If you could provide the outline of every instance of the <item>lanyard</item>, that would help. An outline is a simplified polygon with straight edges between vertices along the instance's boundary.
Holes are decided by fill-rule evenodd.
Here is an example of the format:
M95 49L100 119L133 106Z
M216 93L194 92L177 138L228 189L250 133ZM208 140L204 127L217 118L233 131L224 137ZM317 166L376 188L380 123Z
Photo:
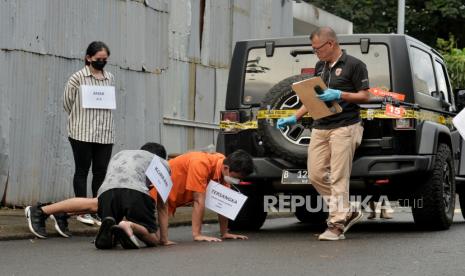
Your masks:
M329 68L328 73L329 71L329 75L328 80L326 84L327 88L330 88L330 84L329 86L331 80L331 76L332 68L337 64L343 53L341 51L341 53L334 63L331 64L333 65L328 66ZM324 72L326 68L327 64L327 63L325 60L323 72L322 76L323 75L324 77Z

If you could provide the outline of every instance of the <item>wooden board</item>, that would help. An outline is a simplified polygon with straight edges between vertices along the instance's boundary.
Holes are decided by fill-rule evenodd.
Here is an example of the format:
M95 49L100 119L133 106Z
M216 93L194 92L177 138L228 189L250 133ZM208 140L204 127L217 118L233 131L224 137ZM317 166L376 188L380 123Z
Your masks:
M334 102L329 103L329 107L322 101L317 97L317 93L315 91L315 87L320 86L323 91L327 88L326 86L320 77L315 77L313 78L307 79L299 82L293 83L292 88L296 93L299 96L300 100L307 109L312 118L317 120L321 118L333 115L342 111L342 109L338 103Z

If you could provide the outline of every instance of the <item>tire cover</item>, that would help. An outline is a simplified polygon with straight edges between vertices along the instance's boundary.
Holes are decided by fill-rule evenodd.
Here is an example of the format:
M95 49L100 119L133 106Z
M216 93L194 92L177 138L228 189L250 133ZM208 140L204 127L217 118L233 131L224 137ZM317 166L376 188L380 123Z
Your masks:
M273 156L278 156L294 163L299 163L306 164L307 158L308 145L300 145L296 143L293 143L287 139L280 130L276 128L276 123L277 119L264 119L258 121L258 132L262 139L263 143L267 150L273 154ZM295 96L295 93L292 89L292 84L299 81L313 77L310 75L297 75L284 79L270 89L268 93L265 96L261 104L261 110L266 110L269 108L273 110L283 109L279 107L289 98ZM297 106L300 107L301 103Z

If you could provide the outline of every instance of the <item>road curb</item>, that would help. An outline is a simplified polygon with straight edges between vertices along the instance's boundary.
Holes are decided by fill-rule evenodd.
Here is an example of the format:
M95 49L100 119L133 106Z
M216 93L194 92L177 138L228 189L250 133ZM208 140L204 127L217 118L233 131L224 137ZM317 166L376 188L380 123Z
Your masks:
M0 241L35 239L39 239L36 236L29 232L25 220L23 225L18 226L19 228L16 233L6 234L8 233L2 233L5 227L0 227ZM69 227L73 236L85 236L89 237L97 235L98 227L96 226L89 226L81 225L78 227L74 227L75 229L73 231L73 227ZM178 220L177 222L175 217L174 219L175 221L170 222L169 227L172 228L174 227L189 226L191 225L191 220ZM56 232L55 232L50 222L47 222L47 228L48 238L63 238ZM293 216L294 214L270 213L267 219L273 219ZM211 224L219 222L217 219L212 219L212 214L208 214L210 218L206 218L203 222L203 224Z

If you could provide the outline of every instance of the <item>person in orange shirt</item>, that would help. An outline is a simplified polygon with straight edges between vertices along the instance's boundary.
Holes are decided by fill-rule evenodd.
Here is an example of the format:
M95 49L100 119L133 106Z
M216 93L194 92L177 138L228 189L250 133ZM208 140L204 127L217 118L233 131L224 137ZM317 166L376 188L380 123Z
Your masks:
M193 204L192 219L192 233L194 241L212 241L217 242L223 239L247 239L247 236L233 234L228 232L228 220L225 216L218 215L221 238L213 237L202 235L201 230L205 207L206 191L208 183L212 180L229 187L235 184L239 184L241 178L244 178L252 173L254 167L253 162L249 154L242 150L237 150L226 157L222 154L218 153L194 152L186 153L168 161L171 169L171 175L173 187L169 195L168 202L169 213L174 214L177 207L184 206L191 203Z

